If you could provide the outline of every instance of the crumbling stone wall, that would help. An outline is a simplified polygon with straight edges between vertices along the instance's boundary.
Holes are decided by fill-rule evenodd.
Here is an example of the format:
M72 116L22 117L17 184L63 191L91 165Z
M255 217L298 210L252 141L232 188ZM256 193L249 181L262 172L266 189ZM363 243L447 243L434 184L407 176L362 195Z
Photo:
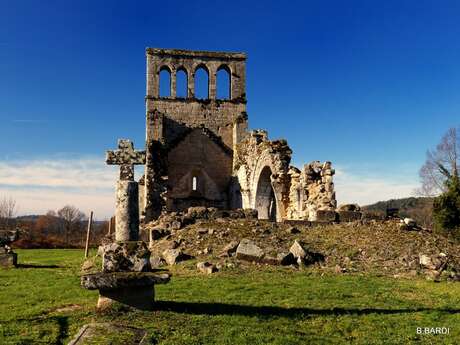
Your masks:
M251 131L249 136L238 144L234 153L234 171L241 196L241 203L243 208L251 208L256 209L263 214L267 213L262 209L267 207L266 203L267 201L266 186L268 182L273 189L274 201L276 204L276 220L281 221L286 215L286 211L289 204L289 179L288 172L292 151L285 140L278 140L272 141L268 140L267 132L262 130ZM270 171L269 182L265 181L267 171Z
M331 165L331 161L322 163L318 161L314 161L310 163L305 164L302 171L292 166L289 173L291 178L290 193L289 192L290 201L287 214L287 219L297 220L295 219L313 221L317 220L317 211L332 211L336 209L337 205L334 189L333 178L335 172Z
M234 155L234 169L241 196L241 207L257 209L261 218L271 218L263 208L268 202L267 183L263 183L266 171L270 172L269 182L273 192L276 204L276 220L288 219L293 220L309 220L313 221L317 219L316 213L320 210L335 210L336 206L334 187L332 177L334 173L330 162L321 163L317 161L305 164L302 171L290 165L292 151L285 140L278 140L272 141L268 140L266 131L259 130L250 132L250 136L239 144Z

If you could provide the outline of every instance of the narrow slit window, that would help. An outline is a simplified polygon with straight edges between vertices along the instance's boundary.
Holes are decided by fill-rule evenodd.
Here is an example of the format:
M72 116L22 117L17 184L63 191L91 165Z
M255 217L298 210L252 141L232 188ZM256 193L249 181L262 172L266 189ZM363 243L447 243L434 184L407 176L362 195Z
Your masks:
M192 190L195 191L197 190L197 177L194 176L192 179Z

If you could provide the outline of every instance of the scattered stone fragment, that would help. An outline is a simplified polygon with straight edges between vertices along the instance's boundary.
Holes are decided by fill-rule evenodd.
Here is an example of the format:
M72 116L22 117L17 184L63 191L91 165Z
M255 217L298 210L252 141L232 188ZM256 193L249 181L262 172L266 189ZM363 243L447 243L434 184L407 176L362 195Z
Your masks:
M295 263L296 261L295 257L294 256L291 252L287 253L279 253L277 256L277 260L278 264L285 266L291 265Z
M208 234L208 229L204 228L198 228L197 230L197 234L201 235Z
M306 251L300 243L296 240L295 240L289 251L291 252L295 259L301 258L300 259L304 260L307 254L307 252Z
M218 256L222 257L226 257L225 256L229 257L233 255L236 251L238 247L239 243L239 241L233 241L229 243L222 249L222 250L221 254Z
M410 227L415 227L416 225L416 223L414 219L410 218L404 218L404 220L403 220L406 225Z
M289 227L286 231L287 233L292 234L299 234L301 231L296 227Z
M275 257L266 255L259 261L262 263L270 265L279 265L279 262L277 257Z
M163 259L165 260L168 265L173 265L179 263L179 262L187 260L191 258L191 256L186 254L182 252L182 250L175 248L177 249L166 249L162 254Z
M168 230L160 228L155 228L150 231L150 241L158 240L171 234L172 233Z
M400 220L400 226L401 230L405 230L409 231L410 230L414 230L418 231L422 229L421 228L417 226L416 221L411 218L405 218Z
M334 270L336 274L344 273L346 272L346 268L342 268L341 266L337 265L336 265Z
M293 245L291 246L290 251L293 255L299 265L303 264L306 265L312 264L317 262L322 261L325 259L324 255L320 253L311 252L304 248L304 247L299 241L295 240Z
M433 263L431 257L423 254L420 254L419 257L419 263L422 268L426 268L432 270L436 269L436 267Z
M152 269L158 268L162 266L163 265L163 261L161 257L155 255L151 255L150 260L150 265Z
M131 242L117 242L104 246L104 250L102 268L103 272L122 272L127 271L144 272L150 270L150 252L145 242L137 241Z
M211 274L218 271L217 267L211 263L207 262L201 262L197 263L197 268L200 272L208 274Z
M236 253L236 257L239 259L249 261L254 261L258 262L259 261L263 258L264 254L263 250L259 247L252 241L248 239L242 239L237 248Z

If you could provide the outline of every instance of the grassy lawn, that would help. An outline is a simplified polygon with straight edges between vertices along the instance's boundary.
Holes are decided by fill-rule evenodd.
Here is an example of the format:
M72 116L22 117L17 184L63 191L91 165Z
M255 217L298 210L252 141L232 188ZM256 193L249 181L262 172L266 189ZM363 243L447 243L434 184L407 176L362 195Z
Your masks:
M95 311L97 293L80 289L78 274L83 254L83 250L18 250L20 269L0 270L0 344L66 344L84 323L108 321L146 328L153 342L157 344L331 344L460 344L460 284L448 282L437 283L421 280L400 280L382 277L355 275L319 275L306 270L300 271L284 268L250 266L244 270L235 269L208 276L195 273L193 261L174 269L171 283L156 287L157 310L152 312L127 312L109 315L97 315ZM450 335L419 335L416 331L417 327L450 327Z

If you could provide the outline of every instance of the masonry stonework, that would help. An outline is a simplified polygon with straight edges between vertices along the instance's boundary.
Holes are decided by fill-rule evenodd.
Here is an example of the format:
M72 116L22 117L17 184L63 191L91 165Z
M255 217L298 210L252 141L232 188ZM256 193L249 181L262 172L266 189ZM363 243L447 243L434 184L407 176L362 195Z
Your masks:
M246 55L241 53L213 52L147 48L146 125L146 157L145 174L139 183L140 199L140 208L144 221L154 220L164 212L183 211L192 206L214 207L220 209L250 208L258 210L259 218L281 221L286 219L315 220L317 210L335 210L336 204L332 178L334 172L330 162L323 163L315 162L306 165L300 170L290 165L292 151L285 140L269 141L266 130L248 131L248 116L246 110ZM195 75L198 69L204 70L208 75L207 99L198 99L195 95ZM217 91L222 85L217 84L217 74L224 71L228 74L229 98L218 100ZM176 97L177 75L180 71L186 75L186 97ZM160 97L160 73L169 73L168 97Z

